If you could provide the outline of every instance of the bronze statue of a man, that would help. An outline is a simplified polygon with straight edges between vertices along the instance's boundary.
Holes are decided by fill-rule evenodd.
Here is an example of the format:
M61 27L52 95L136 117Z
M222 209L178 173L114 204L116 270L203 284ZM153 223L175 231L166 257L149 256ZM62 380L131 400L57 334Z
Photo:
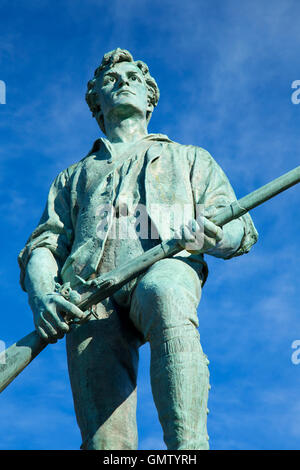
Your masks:
M248 214L227 224L221 229L209 220L215 211L237 199L224 173L208 152L198 147L181 145L160 134L148 134L147 126L159 98L159 90L145 63L134 60L128 51L117 49L106 54L88 85L86 100L105 137L97 140L87 156L60 173L51 186L45 210L39 223L19 256L22 286L28 293L36 328L41 337L52 343L66 334L68 365L76 415L82 437L82 449L137 449L136 404L136 389L139 347L146 342L150 342L151 354L150 374L153 396L168 449L209 449L206 421L209 382L208 361L200 346L197 309L208 270L203 253L226 259L246 253L256 241L257 233ZM158 261L136 279L129 282L110 298L94 306L95 314L86 323L69 325L64 314L80 318L83 314L76 306L62 298L55 290L55 282L68 282L75 291L81 282L111 270L172 236L180 236L183 250L177 256ZM151 229L139 230L137 207L144 207ZM168 213L175 208L182 211L190 222L182 224ZM195 242L201 232L202 244L196 249L189 249L187 245ZM197 206L206 208L201 223L196 210ZM126 236L111 236L113 226L116 234L121 233L126 225ZM163 207L163 216L158 212L156 207Z

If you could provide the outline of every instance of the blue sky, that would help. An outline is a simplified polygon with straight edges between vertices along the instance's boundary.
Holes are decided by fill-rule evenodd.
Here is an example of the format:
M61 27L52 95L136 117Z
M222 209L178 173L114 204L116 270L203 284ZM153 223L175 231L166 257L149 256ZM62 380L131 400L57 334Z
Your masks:
M149 132L161 132L180 143L197 145L208 150L223 168L239 198L300 164L300 106L292 103L292 81L300 79L300 41L299 24L300 4L295 0L184 0L110 0L0 1L0 79L6 83L6 105L0 105L0 188L1 243L0 274L1 309L0 340L9 345L34 329L26 294L20 289L17 256L41 215L50 185L57 173L85 155L100 132L84 100L86 85L105 52L118 47L129 49L134 57L147 63L160 88L161 99L149 126ZM208 431L211 449L300 449L300 406L299 402L300 366L291 361L293 341L300 339L299 296L299 187L294 187L253 211L252 216L261 238L248 255L227 261L207 257L210 273L199 308L201 343L210 361L211 387L209 401ZM75 418L67 371L64 339L55 345L50 345L0 396L0 449L78 449L81 441ZM165 449L161 431L151 394L149 380L149 350L146 345L141 351L138 418L140 449Z

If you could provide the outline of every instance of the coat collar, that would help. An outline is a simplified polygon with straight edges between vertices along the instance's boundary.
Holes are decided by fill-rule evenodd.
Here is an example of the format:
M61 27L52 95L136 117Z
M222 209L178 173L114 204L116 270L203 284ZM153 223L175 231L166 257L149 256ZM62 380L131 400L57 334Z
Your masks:
M153 134L148 134L140 140L136 142L139 143L144 141L163 142L171 142L173 141L169 139L167 135L161 134L155 134L151 133ZM88 155L89 155L98 151L99 151L102 145L105 145L105 138L99 138L94 142L93 146Z

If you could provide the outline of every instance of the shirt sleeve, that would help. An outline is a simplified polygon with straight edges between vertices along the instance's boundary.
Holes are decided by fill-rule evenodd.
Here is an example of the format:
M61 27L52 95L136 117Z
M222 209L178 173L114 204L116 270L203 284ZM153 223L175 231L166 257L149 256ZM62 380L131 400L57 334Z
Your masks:
M222 169L207 151L197 148L195 154L195 158L192 170L192 183L194 194L196 204L204 205L204 209L212 207L217 209L221 209L227 206L237 199L234 191L227 177ZM235 220L239 220L243 226L244 234L240 246L235 252L230 254L228 258L239 256L248 252L258 239L258 234L251 217L248 213ZM237 223L235 221L227 223L228 227L231 223Z
M70 193L68 185L68 177L66 169L56 177L50 188L45 209L37 227L30 236L25 246L20 253L18 257L18 262L21 270L20 277L20 283L23 290L26 291L24 281L27 263L33 250L37 248L44 247L49 249L52 252L60 267L64 263L70 252L73 239L73 229L70 211Z

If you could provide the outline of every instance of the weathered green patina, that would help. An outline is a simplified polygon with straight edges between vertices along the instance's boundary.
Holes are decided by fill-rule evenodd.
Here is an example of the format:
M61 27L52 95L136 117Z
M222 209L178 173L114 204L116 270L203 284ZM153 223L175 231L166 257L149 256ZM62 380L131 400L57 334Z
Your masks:
M181 145L160 134L148 134L147 126L159 97L158 88L146 65L140 61L135 62L127 51L118 49L105 55L88 86L87 101L93 114L106 137L97 140L87 156L59 174L51 186L44 214L19 256L22 286L28 293L37 331L45 341L54 342L66 333L68 362L76 415L85 449L137 449L136 412L136 384L139 347L148 340L151 350L151 385L167 449L208 449L206 418L209 382L208 361L202 350L199 339L197 309L208 271L203 253L226 259L246 253L257 240L257 233L248 213L220 228L212 221L217 211L231 204L236 198L228 179L208 152L198 147ZM174 257L160 260L108 298L94 306L95 315L83 324L68 324L62 311L75 318L82 318L82 311L55 291L56 282L68 282L73 290L80 289L83 280L88 281L121 265L174 236L179 238L183 250ZM146 232L135 230L140 220L136 207L145 207ZM205 208L204 217L199 217L198 208ZM126 236L120 236L125 225ZM182 225L182 219L190 221Z
M67 282L63 285L56 283L56 292L60 293L64 298L76 304L83 312L88 311L83 318L72 318L67 321L83 323L92 316L99 318L92 307L112 295L127 283L146 271L153 264L158 261L175 255L182 251L181 240L174 238L163 242L108 272L98 276L87 282L80 278L81 289L76 285L76 290L71 288L71 283ZM238 200L233 202L228 206L218 211L212 220L215 224L221 227L232 220L241 216L247 212L294 185L300 183L300 165L294 169ZM40 337L35 329L34 331L22 338L0 354L0 393L4 390L19 374L46 346L47 342Z

